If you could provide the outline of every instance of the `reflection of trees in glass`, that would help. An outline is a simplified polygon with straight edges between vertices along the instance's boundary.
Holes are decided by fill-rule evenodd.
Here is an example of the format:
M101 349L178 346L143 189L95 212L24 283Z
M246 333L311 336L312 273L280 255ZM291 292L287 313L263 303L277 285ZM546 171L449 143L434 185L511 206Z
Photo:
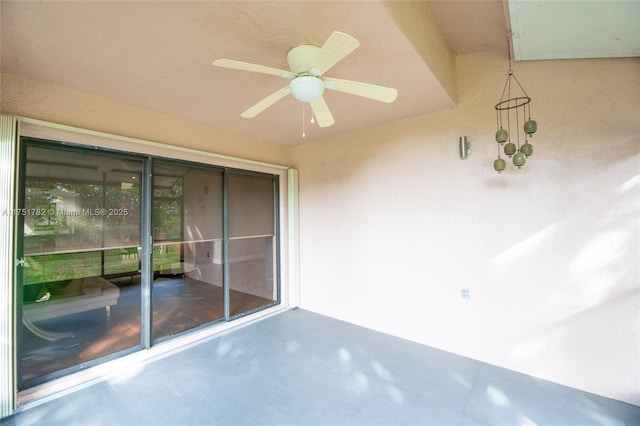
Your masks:
M174 182L169 186L155 186L154 191L154 196L160 198L164 197L175 198L181 198L183 195L183 187L181 178L175 178Z
M140 191L138 186L123 188L119 186L108 186L106 192L106 208L113 208L128 209L128 215L113 216L122 222L129 222L133 221L138 222L140 218Z
M38 252L76 248L83 248L130 245L135 247L139 245L140 221L140 190L139 185L126 186L119 183L88 182L84 183L53 180L33 180L29 179L25 189L25 209L35 210L37 214L25 216L25 222L32 233L25 240L25 248ZM103 264L105 273L117 273L139 270L137 253L123 255L120 250L105 250L102 256L101 251L89 252L25 256L24 283L27 284L90 276L101 275L100 265ZM108 214L117 209L121 214ZM101 214L100 209L105 209L106 214Z
M82 214L83 209L92 210L102 206L102 185L87 183L69 183L57 181L28 180L25 194L25 208L29 210L35 210L38 214L28 215L25 219L31 230L43 234L67 234L71 232L95 239L95 217Z
M105 215L105 243L112 245L139 245L140 223L140 190L139 186L124 187L120 186L111 185L106 187L105 207L108 213L113 213Z
M153 213L152 222L154 238L159 241L166 240L177 240L181 239L182 233L182 210L183 184L181 178L175 178L170 186L154 186L154 192Z
M38 203L63 203L79 196L80 200L90 206L99 206L101 203L102 185L89 183L67 183L50 180L35 180L29 179L27 183L26 194L27 205L33 206Z
M99 242L98 235L100 231L102 219L108 229L107 238L113 244L125 245L129 242L134 245L138 244L140 216L140 186L123 187L119 184L67 183L52 181L29 181L26 190L25 209L36 209L39 213L31 219L35 223L30 227L37 231L50 231L55 234L69 233L68 222L73 222L73 234L92 236L92 240ZM105 215L100 213L100 209L106 209ZM103 200L103 187L105 191Z

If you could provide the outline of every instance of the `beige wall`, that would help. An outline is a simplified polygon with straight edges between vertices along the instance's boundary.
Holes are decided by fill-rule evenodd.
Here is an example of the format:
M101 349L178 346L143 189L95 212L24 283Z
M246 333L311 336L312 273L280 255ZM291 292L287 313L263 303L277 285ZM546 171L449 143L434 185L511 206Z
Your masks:
M225 130L213 128L158 112L147 110L115 101L40 81L32 80L25 77L7 73L2 73L0 104L3 113L21 116L129 137L221 154L247 159L285 165L289 163L289 146L265 142Z
M500 176L491 167L496 156L494 104L499 100L507 73L506 60L472 55L456 58L458 108L292 149L294 165L300 169L301 307L314 311L560 383L640 405L640 285L639 281L640 133L640 65L636 59L529 62L514 63L514 72L532 98L532 118L538 121L539 131L532 139L534 154L520 171L510 164ZM458 159L458 137L465 135L473 143L473 152L467 160ZM471 289L471 300L462 300L461 288Z
M532 116L539 122L539 131L533 138L534 154L522 171L509 166L501 176L491 169L496 153L494 104L498 101L506 75L506 60L472 55L456 59L458 104L455 109L345 136L292 148L271 144L64 88L7 74L2 75L2 112L261 161L295 165L300 168L301 303L304 308L547 379L640 405L640 295L639 272L640 120L640 66L636 59L533 62L514 63L514 71L533 99ZM473 143L473 152L468 160L458 159L458 137L465 135ZM471 300L461 299L461 288L471 289Z

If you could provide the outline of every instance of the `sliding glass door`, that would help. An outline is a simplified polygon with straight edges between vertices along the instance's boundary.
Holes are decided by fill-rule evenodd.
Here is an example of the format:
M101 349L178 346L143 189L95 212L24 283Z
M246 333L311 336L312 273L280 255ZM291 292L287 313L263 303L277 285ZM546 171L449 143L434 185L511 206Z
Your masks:
M228 258L229 271L228 275L229 289L229 315L234 316L275 303L279 300L276 282L277 270L276 206L277 202L276 182L272 176L236 172L228 173L228 223L229 227Z
M152 224L153 246L153 339L159 339L224 318L224 304L222 255L223 221L223 170L159 160L153 160L153 209Z
M21 387L37 383L39 378L140 345L140 295L137 248L140 243L140 192L142 161L136 158L25 141L23 148L21 206L17 211L22 238L19 250L24 265L16 293L20 296L21 320L19 344Z
M159 339L218 320L228 320L278 303L277 269L276 206L277 180L270 175L211 168L193 164L153 160L153 214L152 218L153 240L153 339Z
M24 389L94 364L144 348L190 330L243 316L279 303L278 244L278 178L272 175L167 159L73 146L23 137L21 141L21 170L18 217L18 254L22 267L16 275L19 367L19 388Z

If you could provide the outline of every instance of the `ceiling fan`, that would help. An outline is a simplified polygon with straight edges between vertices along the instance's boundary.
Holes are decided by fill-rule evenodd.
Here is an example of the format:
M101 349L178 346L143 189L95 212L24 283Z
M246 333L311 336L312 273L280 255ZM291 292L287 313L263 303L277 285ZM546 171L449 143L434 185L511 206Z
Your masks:
M328 127L336 123L322 95L325 89L333 90L388 103L392 102L398 97L396 89L355 81L324 77L323 74L356 49L360 44L356 39L345 33L334 31L321 48L313 45L302 45L292 48L286 56L290 71L228 59L220 59L213 61L212 65L220 67L256 72L278 76L291 80L287 86L273 93L249 108L240 115L245 118L253 118L281 99L290 94L299 101L310 103L314 115L320 127Z

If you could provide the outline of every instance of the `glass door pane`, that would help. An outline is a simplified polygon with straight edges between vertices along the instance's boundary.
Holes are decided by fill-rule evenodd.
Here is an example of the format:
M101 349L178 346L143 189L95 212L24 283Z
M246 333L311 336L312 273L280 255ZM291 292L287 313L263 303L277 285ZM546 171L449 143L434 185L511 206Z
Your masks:
M158 160L153 162L153 215L152 219L153 247L153 266L154 276L152 293L153 321L153 338L157 339L175 334L217 320L224 318L223 265L222 242L223 230L223 175L221 170Z
M17 294L21 296L21 324L19 342L20 388L36 383L44 376L140 345L140 296L138 252L140 237L140 188L142 161L135 158L23 140L25 148L21 186L21 216L19 221L23 237L19 247L24 258L24 267Z
M230 317L245 314L278 303L278 292L276 268L276 197L276 182L273 176L260 174L250 174L231 172L228 178L229 210L228 216L229 230L229 299Z

